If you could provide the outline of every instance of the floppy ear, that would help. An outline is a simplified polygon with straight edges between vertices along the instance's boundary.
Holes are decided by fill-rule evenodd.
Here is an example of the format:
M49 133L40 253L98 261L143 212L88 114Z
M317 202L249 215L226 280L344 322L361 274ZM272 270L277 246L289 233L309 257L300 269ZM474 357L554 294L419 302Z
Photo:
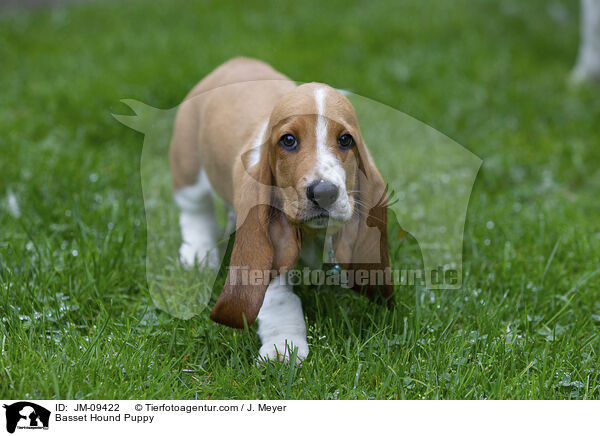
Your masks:
M243 175L238 187L240 191L235 196L237 202L234 206L237 216L237 228L227 278L222 292L210 314L210 318L215 322L236 328L244 328L244 316L248 327L252 325L256 318L262 305L267 287L276 274L271 268L281 269L291 268L297 258L297 254L282 260L279 248L281 241L287 241L291 247L299 243L296 231L288 224L283 213L272 207L275 194L268 144L262 144L259 161L248 169L245 161L242 166ZM275 248L272 240L278 241Z
M354 219L347 224L336 234L335 243L335 253L340 266L350 273L354 275L354 290L365 294L370 298L375 297L378 293L386 299L389 307L392 302L393 286L390 267L387 225L388 198L385 184L371 157L365 147L361 144L357 149L356 157L358 161L357 182L358 197L355 206L356 210ZM356 274L360 270L368 273Z

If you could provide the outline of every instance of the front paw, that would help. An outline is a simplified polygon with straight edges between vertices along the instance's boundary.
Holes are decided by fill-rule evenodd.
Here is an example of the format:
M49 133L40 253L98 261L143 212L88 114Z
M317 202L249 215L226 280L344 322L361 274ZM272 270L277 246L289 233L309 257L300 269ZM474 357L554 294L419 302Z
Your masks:
M309 352L306 340L302 338L281 338L274 341L266 341L261 347L259 351L260 357L260 361L272 361L279 360L287 363L292 355L295 348L297 348L296 361L296 365L301 365L302 361L306 358Z

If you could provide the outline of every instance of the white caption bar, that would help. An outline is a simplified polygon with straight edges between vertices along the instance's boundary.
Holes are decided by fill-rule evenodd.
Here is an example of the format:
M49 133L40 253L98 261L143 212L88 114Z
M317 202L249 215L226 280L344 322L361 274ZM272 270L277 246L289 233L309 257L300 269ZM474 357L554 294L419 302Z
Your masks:
M139 432L145 435L164 435L166 431L181 434L247 434L276 435L287 434L360 434L368 436L381 432L395 431L399 434L475 435L538 434L582 434L597 431L597 412L599 403L591 401L547 401L543 402L527 401L278 401L172 401L168 400L86 401L56 401L0 400L4 408L0 414L0 434L31 435L128 435Z

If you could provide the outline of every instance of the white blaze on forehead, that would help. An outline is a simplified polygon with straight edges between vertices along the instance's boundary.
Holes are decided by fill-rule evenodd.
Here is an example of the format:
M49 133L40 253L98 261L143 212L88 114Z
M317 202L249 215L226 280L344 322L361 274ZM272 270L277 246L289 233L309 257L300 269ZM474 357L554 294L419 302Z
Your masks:
M345 173L342 168L339 161L333 152L327 147L328 120L326 114L326 104L327 88L323 87L319 87L314 91L317 114L317 120L315 129L316 145L316 177L326 179L338 185L340 189L345 183Z
M316 135L317 153L322 152L326 149L327 128L328 126L327 120L324 115L325 111L326 88L317 88L315 91L315 99L317 111Z
M264 136L266 132L268 121L265 121L262 125L258 133L253 142L252 147L249 153L248 164L248 168L252 167L258 163L260 159L260 154L262 145L264 141Z

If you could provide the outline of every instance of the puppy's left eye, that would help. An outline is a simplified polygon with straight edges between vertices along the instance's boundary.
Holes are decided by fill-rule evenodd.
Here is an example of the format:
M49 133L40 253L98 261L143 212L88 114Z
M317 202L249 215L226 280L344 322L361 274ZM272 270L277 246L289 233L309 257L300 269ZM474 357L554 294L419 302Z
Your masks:
M355 144L354 138L350 135L348 134L344 134L338 138L338 144L341 149L348 149L354 146Z

